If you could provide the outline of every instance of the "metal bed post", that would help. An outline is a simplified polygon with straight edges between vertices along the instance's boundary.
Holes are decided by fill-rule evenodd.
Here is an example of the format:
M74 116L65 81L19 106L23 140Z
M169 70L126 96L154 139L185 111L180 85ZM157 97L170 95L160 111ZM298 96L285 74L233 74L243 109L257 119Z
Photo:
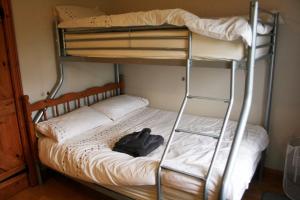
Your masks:
M227 189L228 183L230 179L235 163L238 153L240 145L241 144L249 114L252 102L253 90L254 76L254 72L256 45L257 28L258 14L258 0L252 0L250 4L251 10L250 14L251 18L252 38L252 44L249 48L249 52L247 60L247 73L245 89L244 99L242 108L237 127L228 159L226 165L221 187L220 195L219 199L224 200L226 199Z
M55 84L49 93L46 99L50 99L54 98L61 87L63 83L64 79L64 69L63 65L60 60L60 58L63 54L65 56L64 50L65 46L61 46L61 42L64 44L64 34L63 32L64 30L59 31L58 26L58 22L59 21L55 20L54 27L55 32L54 36L55 38L56 56L57 74L57 79ZM33 119L34 123L38 123L42 116L43 112L42 110L37 112ZM63 40L61 41L60 41L60 37Z
M206 177L205 185L204 186L203 199L206 200L208 199L209 180L210 180L214 166L219 150L221 146L222 141L224 137L226 129L230 116L234 101L235 91L235 75L236 69L238 64L237 61L232 61L231 70L230 92L230 98L228 104L229 102L227 109L220 133L220 137L219 138L216 146L214 152L208 171Z
M271 39L272 46L270 50L270 54L269 69L269 73L267 90L266 107L266 112L264 120L264 127L269 135L270 133L270 118L271 114L272 98L273 89L274 75L276 62L275 57L276 59L276 52L277 42L279 23L279 13L275 13L271 15L273 15L274 19L273 28L274 26L273 31ZM259 180L263 180L262 179L264 168L264 164L266 155L266 151L267 150L263 151L259 169Z
M270 60L269 71L269 76L267 93L266 116L265 114L264 126L267 131L269 131L271 109L272 101L273 85L274 79L274 75L276 60L275 61L276 55L276 48L279 22L279 13L275 13L274 15L273 13L274 19L274 26L272 40L271 56Z
M62 55L62 51L64 51L60 44L60 33L61 35L63 39L63 33L61 33L59 32L57 19L56 21L55 19L54 28L55 26L55 32L54 36L55 38L56 56L57 74L57 78L56 82L54 86L48 95L46 99L50 99L54 98L61 87L63 83L64 77L64 72L63 65L60 60L60 56ZM39 162L37 159L35 162L38 181L39 184L42 184L43 182L41 171L41 167ZM43 110L39 110L35 115L33 119L33 121L35 124L39 122L43 114Z
M115 83L119 84L120 82L120 64L114 64L114 77ZM120 89L118 88L116 92L117 92L117 95L120 95Z
M157 199L160 200L162 199L161 176L161 170L163 163L164 160L168 152L171 145L172 140L176 129L177 129L179 122L181 118L187 102L189 94L190 84L189 86L190 80L190 69L192 65L192 34L189 30L188 45L188 56L186 66L186 79L185 83L186 83L185 91L185 95L178 114L174 125L172 129L172 131L170 135L164 151L160 161L159 164L157 171L156 183L157 187Z

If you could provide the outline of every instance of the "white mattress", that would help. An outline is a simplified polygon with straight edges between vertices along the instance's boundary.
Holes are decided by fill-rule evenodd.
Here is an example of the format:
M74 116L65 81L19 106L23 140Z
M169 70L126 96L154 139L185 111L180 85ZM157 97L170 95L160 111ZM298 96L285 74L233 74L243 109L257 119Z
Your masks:
M66 44L66 48L143 48L188 48L188 39L135 39L132 37L160 37L173 36L177 37L188 36L188 30L156 30L154 31L143 31L131 32L109 33L81 34L66 34L65 39L67 40ZM232 41L221 40L193 33L192 36L192 58L197 60L202 59L242 60L246 55L246 50L244 42L240 39ZM86 57L122 58L139 58L162 59L187 59L187 51L178 51L170 50L166 51L160 50L147 50L109 49L98 50L94 49L87 50L66 50L67 55ZM269 47L256 50L256 57L259 57L268 53ZM258 37L257 45L268 43L270 39L267 37ZM100 40L96 41L95 39L112 38L117 38L120 37L128 37L128 39L116 40ZM91 39L91 41L70 41L76 39L84 40Z
M155 185L155 175L158 163L162 154L164 147L162 146L154 151L146 157L142 157L134 158L126 154L111 151L111 149L115 143L121 137L132 132L140 130L146 127L151 128L153 134L160 134L167 140L169 134L176 117L176 113L150 108L145 108L139 110L112 124L86 132L79 136L65 141L64 143L57 143L51 139L42 137L39 141L39 156L42 163L58 171L66 174L75 178L109 187L116 186L125 186L122 192L130 193L129 187L142 187ZM165 164L203 177L206 172L213 153L213 149L217 139L201 136L182 133L176 134ZM251 179L261 152L268 146L268 137L265 130L259 126L247 125L246 133L241 146L237 164L232 178L230 182L228 193L228 199L236 200L241 198ZM168 171L164 171L162 177L162 182L164 187L182 191L189 196L201 195L203 188L203 184L197 180L189 177ZM215 192L218 188L220 183L222 171L224 170L224 160L228 154L236 123L230 121L221 149L212 178L209 195L211 199L216 199L218 194ZM213 118L201 117L189 115L184 115L182 122L179 127L203 132L214 133L218 132L222 124L222 120ZM128 195L134 198L138 198L133 195ZM153 197L145 198L143 199L150 199ZM153 187L151 191L155 191Z
M149 200L156 199L156 186L117 186L105 185L105 187L114 191L122 194L131 198L141 200ZM163 191L163 195L165 200L183 199L186 200L197 200L202 199L202 193L197 193L197 194L186 192L182 190L177 189L166 186L162 186ZM261 157L261 153L259 153L255 156L252 158L256 157L256 159L252 164L252 173L251 177L253 176L256 170L256 169ZM249 174L250 176L250 172L249 170Z

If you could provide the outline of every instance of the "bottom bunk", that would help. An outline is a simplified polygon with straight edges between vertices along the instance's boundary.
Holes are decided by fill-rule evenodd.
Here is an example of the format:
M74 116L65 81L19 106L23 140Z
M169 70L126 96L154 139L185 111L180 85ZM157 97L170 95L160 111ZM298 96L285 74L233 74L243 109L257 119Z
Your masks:
M81 133L71 138L58 142L48 137L41 137L38 142L39 158L42 163L47 166L71 177L106 187L134 199L152 199L156 198L155 180L157 167L177 114L176 113L148 107L142 107L121 117L113 120L93 129ZM213 138L199 135L194 135L179 132L175 137L166 161L166 165L195 175L205 177L217 140ZM251 180L261 156L261 152L268 146L268 137L265 130L261 126L248 125L239 153L235 170L231 179L227 198L234 200L241 199ZM133 157L123 153L112 151L114 144L123 136L147 127L152 130L151 134L164 136L165 143L146 157ZM165 199L173 199L178 196L182 199L202 199L203 183L196 179L169 171L164 171L162 175L162 182ZM228 125L224 141L222 145L210 185L210 199L217 199L223 171L236 126L236 122L231 121ZM184 115L180 128L211 134L218 134L222 125L222 119L195 116L191 115ZM108 107L104 108L113 112L121 113L112 105L111 111ZM126 105L122 112L126 112Z

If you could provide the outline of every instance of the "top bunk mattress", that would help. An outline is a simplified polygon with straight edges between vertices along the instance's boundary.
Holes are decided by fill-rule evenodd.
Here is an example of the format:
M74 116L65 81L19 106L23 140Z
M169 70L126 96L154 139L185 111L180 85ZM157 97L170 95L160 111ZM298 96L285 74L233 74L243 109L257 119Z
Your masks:
M59 144L52 139L45 137L39 139L39 156L42 163L58 171L75 178L105 186L151 186L155 185L155 176L158 164L177 115L177 113L151 108L142 108L106 126L93 129L73 138L66 140ZM179 132L176 133L168 155L165 161L165 165L202 177L207 171L217 140L213 138L198 135ZM259 126L247 125L246 132L239 152L237 164L229 186L228 199L237 200L241 198L251 179L260 153L268 146L268 137L265 130ZM146 127L151 128L151 134L158 134L163 136L165 140L164 145L160 147L145 157L137 157L135 158L123 153L115 152L111 150L115 143L123 136L132 132L139 131ZM212 179L211 178L210 199L217 199L216 189L220 186L221 174L225 166L225 159L228 155L233 136L236 126L236 122L230 121L228 126L218 159L217 159ZM162 179L163 186L184 191L191 194L200 196L203 189L203 183L196 179L168 171L163 170ZM218 133L222 125L222 119L195 116L191 115L183 115L180 128L203 132L210 134Z
M124 32L92 33L87 34L85 33L78 34L70 33L65 33L65 40L66 54L71 56L88 57L111 58L133 58L156 59L187 59L188 55L188 41L189 31L185 29L177 30L173 30L162 30L140 31ZM203 59L234 60L242 60L247 54L247 49L242 40L229 41L221 40L193 33L192 34L192 59L199 60ZM269 53L269 47L263 48L257 49L256 54L257 58ZM271 38L265 37L259 37L257 41L257 45L265 44L269 42Z

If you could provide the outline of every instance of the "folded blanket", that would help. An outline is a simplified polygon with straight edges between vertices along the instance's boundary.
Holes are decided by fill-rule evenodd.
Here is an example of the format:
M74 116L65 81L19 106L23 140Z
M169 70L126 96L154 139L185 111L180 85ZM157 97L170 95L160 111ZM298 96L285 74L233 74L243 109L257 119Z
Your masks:
M128 154L134 157L145 156L147 155L164 143L164 139L162 136L158 135L150 135L151 129L147 128L145 128L141 131L132 133L121 138L115 145L112 151L116 151Z

